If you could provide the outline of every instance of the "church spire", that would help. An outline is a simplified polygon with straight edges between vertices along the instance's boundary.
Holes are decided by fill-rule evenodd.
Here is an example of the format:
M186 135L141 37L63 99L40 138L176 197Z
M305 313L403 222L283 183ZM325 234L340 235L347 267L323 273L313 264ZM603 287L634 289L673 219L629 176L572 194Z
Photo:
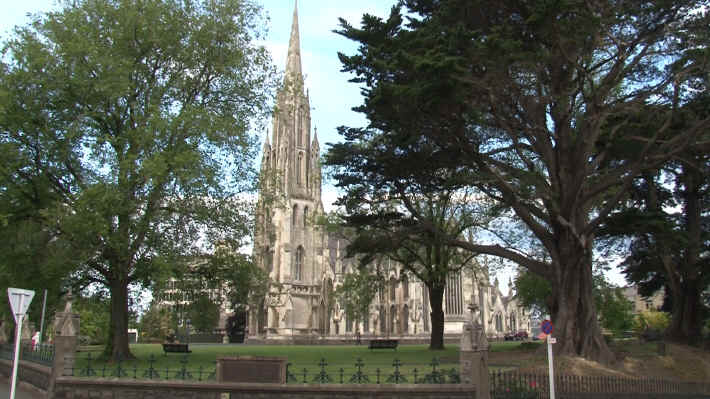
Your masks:
M297 1L294 9L292 27L289 45L285 75L286 79L293 78L297 81L302 79L301 57L300 48L300 41L298 17L298 12Z

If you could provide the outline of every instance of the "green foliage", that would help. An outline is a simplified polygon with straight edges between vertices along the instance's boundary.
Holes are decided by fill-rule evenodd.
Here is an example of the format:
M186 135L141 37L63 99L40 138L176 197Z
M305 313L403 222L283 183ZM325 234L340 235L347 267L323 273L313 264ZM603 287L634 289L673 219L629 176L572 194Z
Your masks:
M612 285L607 281L602 271L598 270L594 275L594 286L593 293L596 307L602 326L616 334L631 330L633 321L633 303L625 298L620 288ZM530 308L539 316L550 314L548 307L549 299L552 294L551 287L548 281L526 270L520 269L514 281L517 300L525 307Z
M409 0L398 3L386 19L365 16L359 29L342 20L340 34L358 43L356 55L339 54L344 70L353 74L353 83L363 85L364 103L356 109L368 118L367 128L340 130L349 143L388 157L343 157L341 176L335 178L346 187L364 170L380 172L365 176L377 187L402 186L426 195L440 182L478 188L488 199L511 211L526 226L546 255L542 258L501 239L489 245L463 241L433 224L426 225L436 239L452 242L473 252L503 257L545 278L551 285L550 303L551 315L565 336L559 337L561 352L610 363L612 355L602 340L593 304L592 261L595 237L602 223L625 197L634 178L673 157L709 127L710 119L692 116L681 135L671 127L684 98L696 91L687 81L692 74L706 71L706 63L681 63L672 68L663 67L681 58L687 28L694 23L707 26L703 13L691 12L702 8L703 1L693 0L630 3L620 7L617 1L600 1L590 7L584 2L536 2L472 0ZM358 198L356 190L347 199L366 207L379 199L362 189ZM432 184L411 185L428 179ZM348 151L347 144L333 149Z
M665 331L670 322L670 316L668 313L664 312L648 310L640 313L635 317L633 324L633 330L638 334L640 334L647 330L651 330L659 332Z
M110 303L106 298L99 296L92 296L90 297L81 297L73 302L73 310L80 315L80 336L84 336L88 341L87 343L92 345L99 344L105 344L108 336L107 332L108 330L110 314Z
M621 334L632 329L634 321L633 308L633 303L624 296L621 288L609 286L603 286L596 289L595 296L596 304L602 326L617 335Z
M67 257L50 257L44 249L37 269L54 272L53 260L73 267L73 274L58 266L56 273L81 286L98 283L110 291L113 302L107 352L118 359L131 357L127 346L128 306L128 285L149 284L179 259L199 253L201 243L229 242L242 244L250 234L251 207L241 194L254 189L255 173L252 166L256 140L247 130L266 116L275 74L265 47L255 44L262 37L261 10L251 1L232 0L213 2L81 0L62 2L62 9L38 17L30 26L17 28L6 44L0 76L0 144L9 161L0 168L1 193L11 193L37 226L32 229L53 247L66 249ZM0 214L16 215L0 207Z
M520 268L514 280L516 298L523 308L531 309L531 312L539 317L549 314L548 301L552 293L550 283L545 279L536 275L529 271Z
M373 274L367 269L359 269L361 270L346 274L342 284L337 287L335 291L335 297L349 320L362 320L369 316L369 306L376 297L378 290L382 288L383 284L381 277Z
M151 305L149 309L142 315L139 325L140 342L154 340L164 341L167 336L172 332L174 332L173 327L176 323L175 318L175 314L166 308L160 308L155 305Z
M219 304L215 303L207 293L196 297L189 306L188 314L194 329L198 332L204 332L211 333L219 321L220 313L220 309Z

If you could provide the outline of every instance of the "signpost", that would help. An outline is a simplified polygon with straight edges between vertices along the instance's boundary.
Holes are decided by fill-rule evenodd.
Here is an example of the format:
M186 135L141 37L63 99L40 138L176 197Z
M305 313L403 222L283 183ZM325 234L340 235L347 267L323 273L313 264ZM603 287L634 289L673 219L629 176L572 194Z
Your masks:
M19 362L20 349L21 331L24 318L35 293L34 291L15 288L8 288L8 295L12 312L16 322L16 328L15 347L13 367L11 382L10 399L14 399L15 397L17 373Z
M547 336L548 334L547 341L548 359L549 373L550 399L555 399L554 375L553 358L552 344L556 343L556 339L551 336L553 329L552 323L548 320L544 320L541 324L541 329Z

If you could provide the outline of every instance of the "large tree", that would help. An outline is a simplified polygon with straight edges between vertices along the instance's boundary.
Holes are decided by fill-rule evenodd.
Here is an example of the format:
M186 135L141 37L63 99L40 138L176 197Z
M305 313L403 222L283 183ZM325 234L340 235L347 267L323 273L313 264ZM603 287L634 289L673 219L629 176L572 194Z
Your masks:
M427 140L449 158L432 157L432 161L450 170L468 167L474 172L469 183L511 208L545 249L550 261L542 261L497 245L480 245L450 237L463 248L508 258L550 282L552 291L551 311L558 343L555 351L610 363L614 359L600 332L592 291L592 254L596 231L627 191L633 179L644 170L656 168L665 160L677 154L709 124L706 118L693 121L681 135L669 128L687 88L679 83L692 65L681 68L663 68L679 55L683 41L675 40L702 1L578 1L402 0L386 21L366 15L359 30L343 21L339 33L360 43L358 55L340 55L345 70L357 74L353 81L363 85L364 103L359 109L369 118L369 127L392 137L390 142L405 143ZM653 117L656 122L652 134L636 136L628 126L640 119ZM412 174L423 164L409 146L397 152ZM623 160L613 157L620 145L633 148ZM660 114L643 112L652 104L663 104L667 111ZM407 23L401 12L402 5L407 7Z
M152 277L178 257L192 255L218 239L242 241L247 237L250 212L238 195L253 186L252 160L256 138L247 133L259 116L265 116L273 81L269 54L255 42L262 35L261 9L249 0L199 1L78 0L65 2L60 10L36 17L31 25L17 28L6 44L0 79L0 143L13 149L18 158L11 169L2 169L2 183L20 187L20 183L41 178L55 198L38 213L44 229L72 249L71 260L78 268L73 276L108 287L111 300L110 337L105 353L115 359L130 358L127 333L129 285L150 282Z
M324 162L330 167L337 186L345 192L337 202L344 207L343 223L354 234L347 248L348 256L358 256L363 270L379 256L394 260L419 281L427 287L431 314L431 330L430 349L444 349L444 317L443 302L447 279L465 268L472 270L475 264L472 254L459 248L450 241L450 237L465 239L478 227L485 226L495 212L486 207L486 201L474 201L480 193L461 185L460 181L468 172L449 172L437 166L428 170L419 167L417 174L408 174L408 164L402 162L399 154L402 147L415 148L421 163L427 164L434 155L425 140L406 144L389 141L390 137L369 129L350 128L340 130L349 140L331 146Z
M710 223L710 203L707 198L710 191L710 158L709 154L710 132L706 129L696 140L694 145L677 154L656 171L648 171L634 181L629 197L609 221L605 233L631 239L624 267L628 279L638 285L641 295L650 296L663 287L666 291L664 308L671 312L671 321L665 335L676 341L691 344L700 343L703 318L710 317L710 309L703 304L702 295L710 286ZM697 66L686 74L683 83L690 89L680 111L675 118L672 127L679 135L692 128L696 119L710 117L710 103L708 66L710 62L710 33L707 29L710 14L706 13L686 29L681 37L685 44L682 55L671 67L685 69L687 65ZM651 130L646 126L640 126L645 131Z

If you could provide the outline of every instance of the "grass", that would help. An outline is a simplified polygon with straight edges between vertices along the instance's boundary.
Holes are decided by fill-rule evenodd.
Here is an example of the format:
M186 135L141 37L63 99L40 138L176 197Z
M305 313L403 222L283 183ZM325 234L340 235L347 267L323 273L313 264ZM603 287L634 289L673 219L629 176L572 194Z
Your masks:
M432 371L432 362L435 357L440 364L437 368L443 370L458 369L459 354L457 345L447 345L446 349L441 351L429 351L427 345L404 345L395 350L384 349L376 350L369 350L366 345L352 346L322 346L270 345L262 346L240 345L210 345L190 344L191 353L187 355L174 353L164 355L161 344L133 344L130 349L137 359L121 362L121 366L127 376L140 378L151 365L164 377L166 368L169 375L176 375L184 365L192 374L207 375L215 370L216 359L220 357L243 356L285 357L290 364L289 370L299 381L303 380L304 368L307 380L321 371L320 363L323 358L327 363L324 369L334 380L338 380L341 374L347 379L358 372L356 363L360 358L363 365L362 372L368 375L371 381L376 381L378 370L383 377L393 374L395 358L401 362L400 372L412 378L415 368L418 378ZM114 373L118 365L101 357L102 346L83 347L77 357L74 374L79 376L89 365L100 376L109 376ZM520 348L520 342L501 342L492 344L492 351L510 352Z

